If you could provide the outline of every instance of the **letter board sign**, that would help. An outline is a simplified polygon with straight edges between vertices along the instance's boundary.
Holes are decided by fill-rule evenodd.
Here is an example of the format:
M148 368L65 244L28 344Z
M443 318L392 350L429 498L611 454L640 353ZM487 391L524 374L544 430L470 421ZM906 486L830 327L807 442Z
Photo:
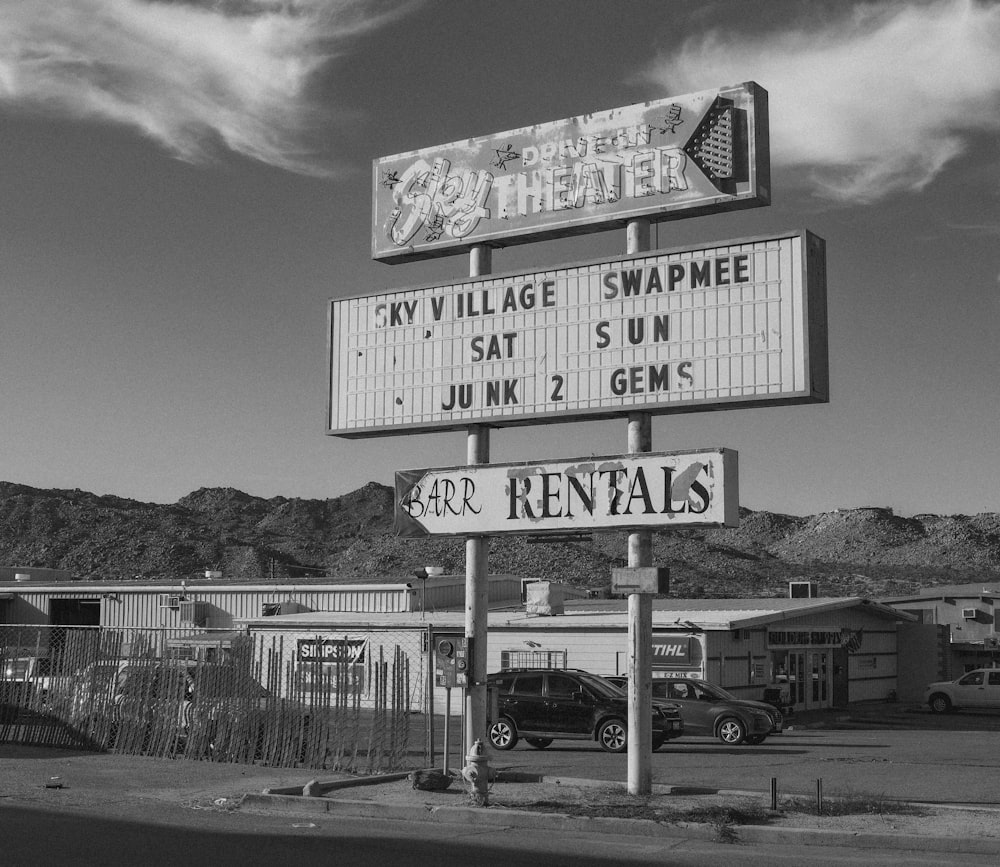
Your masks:
M373 162L373 259L396 262L453 254L480 243L507 245L621 226L638 217L660 221L770 204L767 94L758 84L748 83L657 100L379 158Z
M725 448L711 451L659 453L529 463L491 464L449 468L401 471L396 473L395 526L398 536L525 534L610 529L738 526L738 477L737 452Z
M328 434L353 437L463 428L480 422L498 426L621 416L633 411L666 413L827 400L825 243L810 232L793 232L783 235L702 245L528 273L472 278L445 284L330 301Z

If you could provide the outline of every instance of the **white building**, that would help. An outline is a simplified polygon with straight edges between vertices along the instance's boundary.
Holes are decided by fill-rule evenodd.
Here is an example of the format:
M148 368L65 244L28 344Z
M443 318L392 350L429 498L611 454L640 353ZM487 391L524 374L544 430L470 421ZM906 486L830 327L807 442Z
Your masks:
M653 606L653 677L676 674L709 680L746 699L761 699L767 690L779 690L793 710L825 708L863 700L884 699L897 689L897 623L913 621L911 616L859 597L848 598L693 600L655 600ZM605 675L625 673L628 648L627 600L621 599L577 599L555 607L557 614L532 614L522 605L493 608L488 617L487 669L492 672L507 667L570 667ZM310 612L239 621L254 635L284 637L290 663L298 653L300 662L321 641L367 642L368 652L390 659L396 646L425 653L440 635L460 636L464 630L464 610L392 613ZM433 684L429 661L411 670L411 693L416 697ZM435 707L440 707L441 695L435 695Z

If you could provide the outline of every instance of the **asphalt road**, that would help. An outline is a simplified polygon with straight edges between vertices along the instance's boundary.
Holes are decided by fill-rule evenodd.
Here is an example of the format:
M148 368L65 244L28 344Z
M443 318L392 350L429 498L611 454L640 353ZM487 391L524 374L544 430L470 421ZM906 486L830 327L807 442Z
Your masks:
M804 729L787 731L758 746L728 747L713 739L688 737L668 743L652 755L653 783L698 786L727 790L770 791L771 778L777 778L779 794L815 794L818 780L822 780L824 795L863 794L926 802L1000 804L1000 732L987 731L851 730ZM543 751L520 743L511 751L490 753L491 766L558 776L627 781L627 756L603 753L597 745L580 741L557 741Z
M474 863L486 867L534 863L588 867L599 864L717 865L830 865L853 864L948 865L984 864L982 856L899 850L796 846L731 845L683 838L664 840L540 830L447 826L421 822L255 814L213 806L219 797L231 798L272 785L303 783L316 771L120 757L5 746L0 753L0 865L98 865L138 863L152 867L178 864L184 867L300 863L348 863L353 867ZM768 791L771 776L777 777L781 794L814 794L816 778L823 779L825 796L852 793L920 800L996 804L1000 799L996 783L1000 761L1000 732L962 731L848 731L807 729L786 732L758 747L728 747L707 738L683 738L652 755L655 782L720 789ZM491 756L492 765L558 776L625 781L628 757L608 754L586 742L557 742L543 752L524 746ZM53 789L41 785L55 773L63 776L67 788Z
M640 838L543 830L443 826L429 823L321 817L315 819L218 811L194 811L173 805L141 803L120 806L110 815L95 815L94 811L27 808L0 803L0 827L3 837L2 863L24 867L59 864L71 867L105 867L117 864L141 864L145 867L239 867L288 864L348 864L352 867L434 867L473 864L477 867L508 867L512 864L544 864L548 867L593 867L600 865L643 864L661 867L712 867L733 863L755 867L799 867L803 865L866 865L876 858L881 865L941 865L942 853L903 849L877 850L830 846L728 844L683 838ZM956 867L983 865L983 856L951 853L945 862Z

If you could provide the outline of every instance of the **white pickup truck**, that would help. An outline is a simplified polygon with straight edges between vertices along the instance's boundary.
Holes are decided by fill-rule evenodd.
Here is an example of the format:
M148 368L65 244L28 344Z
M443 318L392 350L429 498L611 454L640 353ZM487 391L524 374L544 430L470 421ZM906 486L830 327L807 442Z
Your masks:
M1000 708L1000 668L972 670L954 681L932 683L925 690L924 701L934 713L945 713L964 708Z

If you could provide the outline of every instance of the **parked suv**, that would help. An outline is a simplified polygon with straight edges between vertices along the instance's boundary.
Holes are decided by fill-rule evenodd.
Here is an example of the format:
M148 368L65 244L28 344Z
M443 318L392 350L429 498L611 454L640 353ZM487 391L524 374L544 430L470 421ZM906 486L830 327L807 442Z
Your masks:
M489 687L497 689L497 718L491 722L488 735L492 746L500 750L511 750L522 736L529 745L543 750L555 739L594 739L606 752L621 753L627 749L627 700L618 689L601 677L585 671L573 669L509 669L488 676ZM681 736L685 730L679 712L672 704L655 702L652 713L652 749L657 749L667 740Z
M1000 708L1000 668L974 670L953 681L932 683L925 689L924 700L934 713L944 713L963 708Z
M652 685L653 700L667 700L679 706L687 734L713 735L727 745L750 744L761 744L769 734L782 732L784 719L778 709L768 703L739 699L721 688L702 680L676 677L654 679ZM614 684L624 688L627 679L623 677L608 678Z

